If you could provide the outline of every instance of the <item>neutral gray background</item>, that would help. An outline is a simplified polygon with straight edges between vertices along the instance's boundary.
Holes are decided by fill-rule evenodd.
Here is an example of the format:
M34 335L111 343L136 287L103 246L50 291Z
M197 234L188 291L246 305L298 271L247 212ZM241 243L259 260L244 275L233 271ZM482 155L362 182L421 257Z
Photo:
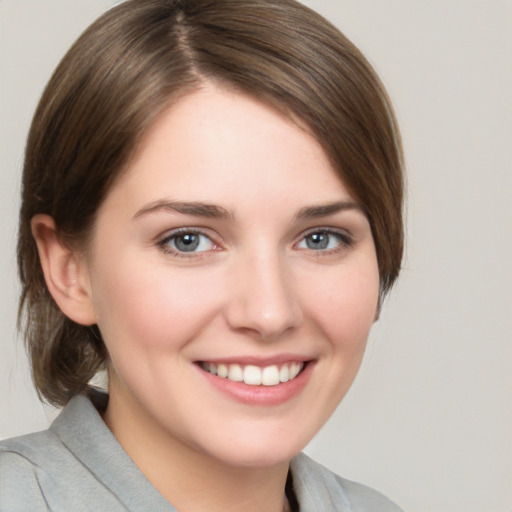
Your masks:
M372 485L397 500L408 512L512 512L512 204L512 2L508 0L309 0L305 2L331 19L365 52L382 77L394 101L403 133L409 176L408 249L401 281L385 305L381 320L375 326L363 368L351 392L319 436L307 447L310 454L343 476ZM15 237L20 175L25 135L38 98L54 66L80 31L113 2L106 0L0 0L0 230L3 243L0 253L0 438L45 428L54 411L39 404L32 389L24 352L15 330L16 302Z

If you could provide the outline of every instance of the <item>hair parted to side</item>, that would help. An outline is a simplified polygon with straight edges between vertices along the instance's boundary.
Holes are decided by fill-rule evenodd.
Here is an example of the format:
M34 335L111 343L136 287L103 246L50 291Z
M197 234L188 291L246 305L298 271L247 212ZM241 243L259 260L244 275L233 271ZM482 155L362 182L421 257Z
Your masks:
M31 360L34 382L41 397L56 405L63 405L83 390L96 372L106 366L107 353L98 328L76 324L62 314L47 289L30 223L34 215L41 213L53 216L61 239L75 248L85 246L94 224L96 212L116 179L123 173L137 149L140 140L155 118L177 98L200 87L207 80L233 87L256 98L307 125L323 147L346 186L365 209L376 245L382 296L389 290L399 273L403 247L402 203L403 183L401 142L390 102L376 74L361 53L337 29L319 15L294 0L129 0L111 9L86 30L62 60L47 85L34 116L27 144L23 176L18 245L18 265L22 288L19 316Z

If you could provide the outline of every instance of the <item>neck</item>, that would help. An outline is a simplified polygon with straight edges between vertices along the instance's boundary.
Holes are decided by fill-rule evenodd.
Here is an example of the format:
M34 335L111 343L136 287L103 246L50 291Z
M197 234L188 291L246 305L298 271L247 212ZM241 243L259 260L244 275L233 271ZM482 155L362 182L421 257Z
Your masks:
M104 417L105 421L121 445L146 477L161 494L180 512L193 512L199 510L207 510L211 512L254 512L264 510L268 512L282 512L288 508L285 492L285 488L289 465L285 462L263 467L232 466L179 441L142 414L134 414L131 408L123 401L117 400L112 392Z

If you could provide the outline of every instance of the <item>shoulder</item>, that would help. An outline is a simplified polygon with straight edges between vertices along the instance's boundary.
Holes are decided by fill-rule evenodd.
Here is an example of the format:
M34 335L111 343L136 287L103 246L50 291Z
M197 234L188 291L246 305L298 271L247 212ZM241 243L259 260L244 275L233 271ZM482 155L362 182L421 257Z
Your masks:
M67 439L60 436L51 427L49 430L6 440L0 443L0 512L40 512L44 511L63 512L84 512L94 510L126 510L115 496L67 445ZM90 446L82 446L83 450L87 450Z
M317 511L350 512L402 512L401 508L379 492L364 485L342 478L304 454L300 454L291 463L294 490L302 510L309 512Z
M46 457L52 457L52 453L58 450L58 441L52 433L48 431L19 437L0 442L0 510L10 512L31 510L32 511L47 510L48 506L42 490L41 482L48 479L48 474L44 466Z
M49 461L57 461L68 456L68 451L56 434L49 429L44 431L25 435L5 440L0 442L0 458L2 471L8 471L17 467L24 468L30 467L34 470L41 470L48 466Z
M46 431L10 439L0 442L0 512L16 512L20 511L85 512L104 510L111 512L133 510L170 511L174 509L150 483L124 451L103 421L95 406L87 396L76 396L67 405Z

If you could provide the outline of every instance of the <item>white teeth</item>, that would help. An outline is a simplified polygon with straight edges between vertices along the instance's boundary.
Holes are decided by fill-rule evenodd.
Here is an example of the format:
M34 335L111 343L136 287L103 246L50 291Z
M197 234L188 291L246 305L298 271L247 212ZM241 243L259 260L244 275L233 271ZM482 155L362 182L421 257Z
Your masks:
M249 365L243 367L239 364L226 364L202 363L202 368L213 375L228 379L235 382L243 382L248 385L259 386L259 385L272 386L287 382L295 378L304 367L304 362L293 362L280 365L272 365L264 367Z
M244 383L251 385L260 385L262 381L262 373L260 367L249 365L244 368Z
M224 378L228 377L229 371L228 366L224 364L220 364L218 365L217 366L217 375L220 377Z
M279 378L280 382L286 382L290 379L289 372L289 368L287 365L283 365L280 370L279 373Z
M299 373L302 367L302 364L297 362L296 363L292 363L290 368L289 377L290 380L294 379Z
M244 379L244 373L240 365L236 364L229 365L228 379L232 381L239 382L243 381Z
M265 367L261 373L263 378L261 380L263 385L267 386L271 386L276 385L280 383L279 375L279 371L277 366L268 366L270 367Z

